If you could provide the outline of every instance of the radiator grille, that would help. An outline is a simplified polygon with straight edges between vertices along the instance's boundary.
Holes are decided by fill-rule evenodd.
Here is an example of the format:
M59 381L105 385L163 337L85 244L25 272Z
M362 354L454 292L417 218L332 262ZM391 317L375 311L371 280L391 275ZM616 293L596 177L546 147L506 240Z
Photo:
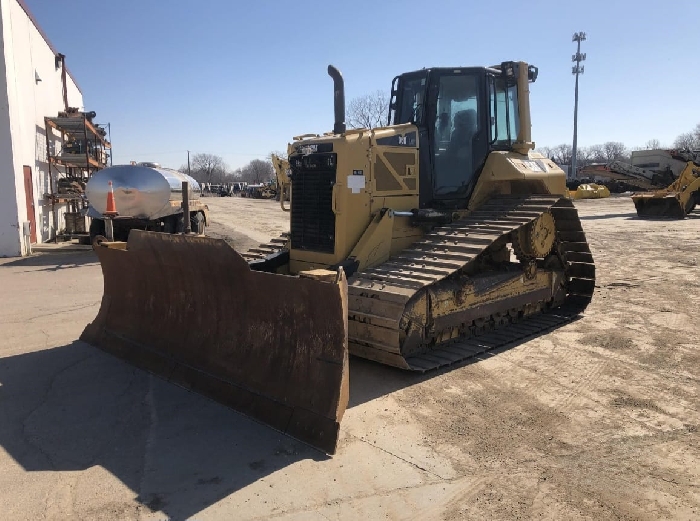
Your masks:
M296 249L327 253L334 253L335 229L335 215L332 210L332 191L336 176L335 167L335 154L316 154L305 156L300 160L291 159L292 175L291 228L291 248Z

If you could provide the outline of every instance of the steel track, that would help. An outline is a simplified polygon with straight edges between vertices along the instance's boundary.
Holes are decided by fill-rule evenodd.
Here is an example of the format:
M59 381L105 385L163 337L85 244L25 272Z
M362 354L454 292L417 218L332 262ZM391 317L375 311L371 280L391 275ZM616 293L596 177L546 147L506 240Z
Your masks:
M348 280L349 318L348 324L350 353L409 370L424 372L481 355L487 351L527 340L573 320L586 308L592 297L595 284L595 267L577 212L570 200L556 195L496 196L463 219L435 228L418 241L383 264L355 275ZM473 335L434 345L427 342L420 353L402 354L401 320L408 303L430 287L452 278L467 268L494 242L534 220L545 211L553 212L556 225L555 247L565 267L567 295L563 303L555 308L547 309L547 302L540 302L543 312ZM287 239L283 236L242 255L249 262L263 259L284 249ZM514 311L505 303L503 309L491 310L482 317L488 324L494 316ZM439 338L440 330L433 335Z

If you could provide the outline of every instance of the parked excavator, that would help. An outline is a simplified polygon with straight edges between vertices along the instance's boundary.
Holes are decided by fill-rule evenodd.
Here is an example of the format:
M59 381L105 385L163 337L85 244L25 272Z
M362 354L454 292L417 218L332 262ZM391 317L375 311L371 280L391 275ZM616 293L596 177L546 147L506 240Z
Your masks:
M104 274L104 295L98 315L80 338L176 383L213 398L330 454L335 452L340 422L348 402L349 354L420 373L478 356L489 350L518 343L577 318L590 302L595 286L595 265L576 210L568 196L565 173L547 158L532 151L529 87L537 78L539 69L523 62L506 62L490 67L430 68L398 75L393 81L388 126L374 129L346 129L343 76L331 65L327 71L334 81L334 127L331 133L298 136L288 147L288 163L278 163L278 182L291 186L290 233L241 255L221 239L132 231L126 244L99 239L93 243Z
M290 211L289 207L285 205L285 201L290 201L291 195L291 170L288 160L273 153L271 156L271 160L276 176L276 187L277 199L281 204L282 211Z
M695 209L696 205L700 203L700 163L689 160L677 179L665 189L649 192L632 194L632 198L639 217L647 218L652 217L664 217L682 219Z

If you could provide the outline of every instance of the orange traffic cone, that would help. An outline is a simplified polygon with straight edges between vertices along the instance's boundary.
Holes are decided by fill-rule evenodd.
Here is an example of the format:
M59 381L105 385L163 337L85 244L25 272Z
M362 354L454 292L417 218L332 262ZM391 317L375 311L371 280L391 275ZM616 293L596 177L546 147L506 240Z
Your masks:
M117 216L118 214L116 207L114 196L112 181L109 181L109 191L107 195L107 205L106 210L104 213L105 216L112 217Z

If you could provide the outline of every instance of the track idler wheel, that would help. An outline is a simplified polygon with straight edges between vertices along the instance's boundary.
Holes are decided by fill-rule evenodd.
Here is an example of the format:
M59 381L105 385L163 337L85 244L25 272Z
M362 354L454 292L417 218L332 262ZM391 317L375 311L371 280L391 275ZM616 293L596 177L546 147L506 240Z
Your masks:
M522 265L526 279L530 280L535 278L537 271L537 258L543 259L551 252L553 247L556 233L555 223L553 215L547 211L531 222L521 227L513 233L512 240L513 248L516 256Z
M551 212L547 211L542 214L533 221L523 226L516 231L518 246L525 258L544 258L552 249L555 240L556 230L554 218Z

